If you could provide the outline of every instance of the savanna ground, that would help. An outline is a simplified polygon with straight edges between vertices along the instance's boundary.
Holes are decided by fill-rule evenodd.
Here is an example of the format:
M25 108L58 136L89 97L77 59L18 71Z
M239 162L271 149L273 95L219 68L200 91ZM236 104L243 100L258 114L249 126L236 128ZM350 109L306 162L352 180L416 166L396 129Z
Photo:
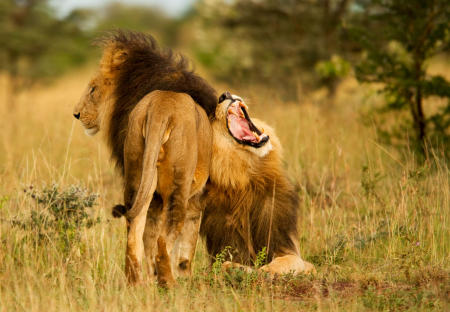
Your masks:
M113 219L110 215L111 205L121 202L121 183L109 159L109 154L99 137L87 137L70 113L94 69L90 67L62 78L55 85L35 88L20 96L15 109L11 111L5 98L0 99L0 212L0 311L62 311L67 310L124 311L282 311L317 310L321 311L402 310L449 310L450 284L450 189L448 164L439 157L442 150L430 150L428 161L421 165L415 164L412 153L395 151L377 143L374 127L362 122L361 114L371 105L381 100L371 88L359 86L353 79L346 80L339 89L334 105L330 107L324 94L318 92L302 99L300 103L283 103L269 90L234 90L247 99L252 116L257 116L274 126L285 147L285 158L291 177L299 183L301 199L300 228L301 251L304 258L316 265L316 276L283 277L270 284L262 277L237 273L229 275L211 269L203 245L199 241L192 279L180 282L180 287L167 291L150 284L128 288L123 270L126 235L124 220ZM42 199L42 187L54 185L75 205L89 206L93 199L82 198L83 193L70 187L75 184L99 195L96 205L89 212L65 223L58 219L54 198Z

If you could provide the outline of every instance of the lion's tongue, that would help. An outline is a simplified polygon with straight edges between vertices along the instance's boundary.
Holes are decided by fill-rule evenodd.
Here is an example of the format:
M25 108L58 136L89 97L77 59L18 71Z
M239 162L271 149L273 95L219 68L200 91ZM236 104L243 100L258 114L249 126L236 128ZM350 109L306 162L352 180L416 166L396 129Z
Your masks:
M230 131L234 137L240 140L244 140L248 141L257 142L257 139L249 127L248 121L244 118L234 115L230 115L228 116L229 122L229 127Z

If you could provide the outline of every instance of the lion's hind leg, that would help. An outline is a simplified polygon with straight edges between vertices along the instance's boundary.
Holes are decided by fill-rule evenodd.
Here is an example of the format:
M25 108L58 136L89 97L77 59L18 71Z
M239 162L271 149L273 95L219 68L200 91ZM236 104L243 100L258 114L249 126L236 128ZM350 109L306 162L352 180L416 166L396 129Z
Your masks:
M159 163L160 172L171 173L159 176L160 183L159 190L163 200L163 209L160 235L164 240L166 251L171 260L173 274L177 277L178 272L175 268L176 256L175 243L184 229L184 225L188 209L188 204L192 196L192 187L197 161L198 150L197 147L197 140L193 136L190 143L181 143L175 138L185 138L189 137L189 133L194 133L195 129L191 129L189 125L184 127L180 125L172 129L171 135L174 139L168 140L164 147L165 151L165 158ZM160 278L158 271L158 279Z
M199 195L196 195L189 200L186 216L183 227L174 245L172 252L172 267L177 277L189 277L192 269L192 261L195 253L201 220L202 209L199 202Z
M158 252L155 260L158 282L160 286L169 288L177 284L173 277L171 269L171 263L170 258L168 254L165 239L161 236L159 236L157 242L157 250Z
M151 281L155 281L157 273L156 266L156 259L158 250L157 247L157 240L160 234L161 228L161 217L163 206L162 199L160 195L155 192L149 209L147 213L147 218L145 226L144 234L143 238L146 258L147 270Z
M171 268L171 263L176 259L171 259L173 255L173 247L183 228L186 215L190 186L184 178L180 179L178 175L185 175L182 173L174 173L173 185L169 188L170 192L163 191L163 211L161 221L161 229L157 244L158 254L156 263L158 279L158 282L165 286L171 287L174 278L173 274L178 272L173 272Z

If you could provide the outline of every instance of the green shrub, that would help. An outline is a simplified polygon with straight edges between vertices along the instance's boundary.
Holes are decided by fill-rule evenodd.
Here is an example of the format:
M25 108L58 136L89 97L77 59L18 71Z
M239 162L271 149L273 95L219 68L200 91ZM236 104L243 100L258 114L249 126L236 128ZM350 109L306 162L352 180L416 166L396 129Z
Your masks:
M98 196L81 187L73 185L65 189L60 190L56 183L49 187L46 186L41 189L35 189L32 185L23 190L27 195L34 200L37 204L31 211L30 218L23 220L16 220L12 221L13 226L20 227L26 230L28 234L38 245L42 245L50 241L57 242L59 248L64 252L68 252L71 248L71 246L76 245L79 240L81 232L84 228L89 228L100 222L100 217L94 218L89 215L88 209L94 206Z

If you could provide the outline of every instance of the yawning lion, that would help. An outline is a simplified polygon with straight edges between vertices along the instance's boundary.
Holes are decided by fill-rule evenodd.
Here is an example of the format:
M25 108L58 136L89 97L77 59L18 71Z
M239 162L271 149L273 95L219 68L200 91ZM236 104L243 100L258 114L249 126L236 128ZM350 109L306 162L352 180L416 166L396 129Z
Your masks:
M255 262L257 253L265 248L269 263L260 268L272 275L288 273L297 274L314 270L313 265L300 258L299 247L298 220L299 198L295 187L288 179L282 166L281 145L272 128L261 121L249 117L248 108L241 98L227 92L221 95L212 126L213 130L213 151L210 177L202 203L206 207L202 219L200 234L205 238L208 252L211 256L215 256L227 247L231 246L232 262L224 263L224 267L240 267L248 269Z

